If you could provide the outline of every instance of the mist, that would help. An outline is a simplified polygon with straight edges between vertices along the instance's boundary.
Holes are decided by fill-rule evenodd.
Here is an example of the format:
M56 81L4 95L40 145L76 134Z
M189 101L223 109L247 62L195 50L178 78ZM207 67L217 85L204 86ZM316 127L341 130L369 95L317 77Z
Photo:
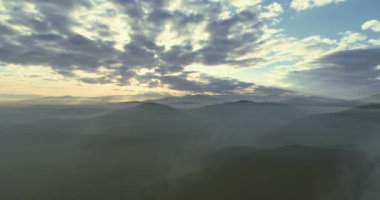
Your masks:
M0 200L380 200L380 1L368 0L103 0L0 0Z
M142 199L274 199L310 199L321 200L334 199L373 200L379 198L380 140L380 115L379 104L365 102L353 105L341 104L303 104L297 105L295 100L278 102L226 99L222 98L205 101L205 97L187 97L177 97L171 100L161 99L138 102L68 105L45 104L16 106L1 106L0 111L0 177L0 199ZM192 106L178 107L183 103Z

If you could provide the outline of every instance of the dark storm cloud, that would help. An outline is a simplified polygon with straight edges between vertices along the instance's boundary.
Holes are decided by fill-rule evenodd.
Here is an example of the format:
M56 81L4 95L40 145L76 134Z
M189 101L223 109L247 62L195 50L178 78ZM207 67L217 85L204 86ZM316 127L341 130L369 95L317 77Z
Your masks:
M164 84L168 84L173 88L179 90L207 92L207 91L225 93L250 87L254 84L227 79L218 78L202 75L208 85L185 78L187 74L183 71L185 66L195 63L210 65L229 64L237 67L252 65L262 60L258 58L252 57L242 59L238 57L251 53L261 45L260 38L263 34L263 22L258 16L260 12L252 8L230 13L222 18L219 16L224 12L223 3L207 0L183 1L191 10L180 8L173 10L167 10L169 1L163 0L114 0L122 13L119 13L115 10L107 10L105 15L112 16L124 13L128 16L127 22L131 29L129 35L130 41L125 44L123 50L115 48L115 42L106 38L113 35L108 25L100 22L93 23L91 31L103 36L98 39L91 39L72 30L73 25L80 26L89 22L73 20L71 10L81 7L88 9L96 6L94 2L87 0L72 0L62 1L36 0L25 2L33 3L37 13L29 12L23 8L23 2L16 3L8 2L4 4L8 11L9 18L0 23L0 62L23 65L39 65L48 66L62 75L80 80L87 83L115 83L121 85L128 85L130 77L144 82L152 82L145 76L140 77L133 71L141 69L149 69L154 70L154 76ZM184 42L166 48L157 42L157 38L164 30L166 23L171 24L173 30L177 31L180 36L185 38ZM208 38L202 38L202 48L194 48L194 42L190 36L193 34L192 25L196 25L205 24ZM100 78L76 77L72 70L95 72L102 66L114 72ZM17 28L21 26L28 28L28 34ZM178 73L175 77L172 73Z
M349 69L355 71L367 71L367 69L380 64L380 48L371 48L373 49L368 49L350 50L342 51L331 54L322 58L317 61L318 62L322 64L333 64L341 66L343 66L347 69Z
M380 48L373 48L371 49L364 49L340 51L326 56L319 59L315 63L319 65L319 68L303 71L298 71L289 75L288 80L297 84L301 84L318 92L321 90L327 91L327 95L336 94L334 95L358 96L365 96L380 93L380 70L378 66L380 65Z
M68 14L69 10L76 5L91 5L83 1L44 1L33 1L41 16L37 16L33 14L14 8L11 12L12 18L2 25L10 30L8 34L0 35L0 58L2 62L8 63L28 65L47 65L59 72L64 71L69 71L73 69L78 69L88 71L93 71L98 67L103 65L112 58L115 51L111 44L104 41L93 41L79 34L71 32L69 27L72 22ZM30 34L25 34L12 28L15 25L20 26L20 25L28 27L33 32Z
M256 13L249 11L244 11L237 14L230 18L221 20L216 20L209 23L207 28L210 34L210 38L206 47L200 50L202 58L203 63L212 65L213 64L234 63L242 65L246 63L232 59L240 55L244 55L245 53L250 51L254 47L249 41L257 41L259 36L261 36L260 28L260 22L257 18ZM233 32L232 28L237 25L241 25L243 24L250 24L250 28L258 31L254 33L248 32L239 33L242 29L234 30L237 32ZM234 35L234 37L229 37L231 34L232 31ZM257 23L251 24L252 21Z
M65 1L59 0L34 0L30 1L30 0L28 1L31 2L39 4L45 4L55 6L57 6L61 8L68 9L73 7L77 5L82 5L87 7L91 7L92 5L93 4L89 1L85 0L63 0Z
M202 82L193 81L189 79L189 75L191 75L191 73L186 74L179 76L169 76L171 75L156 77L158 76L150 76L145 80L159 80L157 83L167 85L172 89L183 91L193 92L197 93L210 92L218 94L234 94L246 89L251 89L254 85L253 83L249 83L241 81L235 79L223 78L217 78L210 76L205 75L201 75L200 80L201 78Z

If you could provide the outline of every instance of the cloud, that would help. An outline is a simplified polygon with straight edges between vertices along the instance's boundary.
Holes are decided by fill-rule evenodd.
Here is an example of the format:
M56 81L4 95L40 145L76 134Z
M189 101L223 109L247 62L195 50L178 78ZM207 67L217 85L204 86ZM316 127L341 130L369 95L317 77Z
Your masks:
M370 20L368 21L367 21L361 26L362 30L370 30L374 32L380 32L380 21L376 20Z
M154 99L163 98L169 95L164 93L150 92L152 93L145 93L125 95L105 96L91 96L87 97L77 96L45 96L29 94L0 94L0 105L3 103L12 103L28 105L39 104L81 104L100 104L112 102L138 101L141 101L149 99Z
M269 18L275 17L281 15L284 11L282 5L276 2L273 3L269 5L264 7L269 11L263 13L263 15Z
M192 72L189 72L184 74L178 75L154 76L150 75L139 78L143 79L140 81L145 81L149 84L155 85L156 84L164 86L167 86L171 89L195 93L225 94L238 94L249 93L253 91L255 84L234 79L224 77L220 78L204 74L200 74Z
M10 1L0 0L0 65L10 69L15 66L31 71L31 66L49 69L49 74L41 74L38 80L49 79L80 85L92 84L91 88L103 86L144 91L164 91L177 94L204 93L222 94L241 93L249 91L259 83L281 87L292 86L283 78L294 71L309 70L321 64L312 61L335 52L350 49L361 49L373 47L379 44L378 40L357 32L348 31L340 33L337 40L318 35L314 35L304 38L289 37L284 30L276 29L274 25L279 22L284 11L280 3L266 3L260 0L249 1L209 0L140 0L118 0L108 1L86 0L50 1L46 0L26 1ZM308 9L339 1L303 1ZM17 76L16 70L7 80ZM112 90L107 88L107 95Z
M290 7L298 11L301 11L311 9L317 7L321 7L329 4L345 2L345 0L292 0Z
M319 59L314 62L316 68L307 70L293 72L287 76L287 80L293 83L297 88L310 90L318 94L333 96L344 96L353 98L359 96L367 96L379 93L380 83L380 71L377 69L380 64L380 48L373 48L369 49L344 50L336 52L325 56Z
M145 85L149 82L163 82L147 85L152 86L161 86L167 84L171 88L178 90L227 93L250 87L254 84L225 78L202 75L199 80L188 79L184 67L193 64L200 64L204 67L222 65L229 65L237 68L251 66L264 61L254 53L264 44L263 37L269 23L275 22L275 17L282 13L281 5L275 3L265 7L257 5L262 1L253 1L249 3L245 1L222 1L200 0L189 1L147 0L141 1L125 0L103 1L82 0L54 1L41 0L20 2L2 1L0 3L4 9L1 13L2 21L0 25L0 62L6 65L14 64L23 66L47 66L52 68L55 72L72 79L91 84L116 84L122 86L134 84L139 85ZM93 76L80 76L77 70L86 73L93 73ZM154 77L156 80L147 80L147 77ZM105 72L99 72L105 68Z
M278 101L280 102L289 99L302 96L304 96L308 93L300 93L290 90L281 88L273 87L261 86L257 86L259 87L256 87L254 92L252 96L254 101Z

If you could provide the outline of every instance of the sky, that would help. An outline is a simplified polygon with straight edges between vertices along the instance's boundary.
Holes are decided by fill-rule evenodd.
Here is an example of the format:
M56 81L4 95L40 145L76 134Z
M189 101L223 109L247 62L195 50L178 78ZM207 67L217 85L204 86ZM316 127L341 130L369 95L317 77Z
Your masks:
M361 98L380 93L380 15L378 11L380 1L376 0L217 0L30 0L0 0L0 98L29 98L35 96L67 96L90 97L124 96L128 100L137 100L168 95L189 95L196 94L219 95L249 95L257 93L264 95L287 95L289 91L293 93L351 99Z

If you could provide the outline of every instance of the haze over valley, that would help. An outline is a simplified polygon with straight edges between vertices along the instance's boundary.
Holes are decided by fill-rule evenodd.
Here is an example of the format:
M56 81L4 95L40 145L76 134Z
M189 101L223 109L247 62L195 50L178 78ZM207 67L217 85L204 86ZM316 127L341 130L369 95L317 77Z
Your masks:
M356 102L363 105L353 106L341 105L338 112L336 103L329 105L295 105L293 100L287 100L293 104L276 102L256 102L248 100L230 101L224 102L226 97L221 98L205 96L176 97L141 102L114 103L91 105L34 105L14 107L2 107L0 132L1 164L1 198L27 199L227 199L235 198L302 199L374 199L378 194L378 178L380 115L379 103ZM190 103L187 99L192 99L194 108L178 108L178 101ZM205 99L214 99L206 103ZM272 190L279 191L274 194Z
M0 200L380 200L380 1L371 0L115 0L0 0Z

